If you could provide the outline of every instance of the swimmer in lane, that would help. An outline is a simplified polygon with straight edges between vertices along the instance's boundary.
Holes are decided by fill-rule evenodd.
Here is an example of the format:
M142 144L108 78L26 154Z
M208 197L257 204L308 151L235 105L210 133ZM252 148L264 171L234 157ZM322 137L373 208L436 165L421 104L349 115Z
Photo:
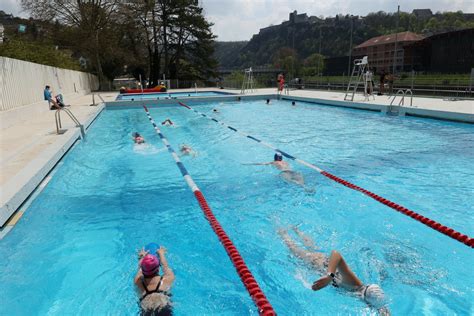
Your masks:
M139 299L141 311L140 315L172 315L172 307L170 290L175 278L175 275L168 265L165 255L166 251L165 247L160 247L153 255L142 249L139 253L139 268L134 278L134 282ZM161 266L164 272L161 276L159 272L160 266Z
M390 312L387 306L387 301L384 293L378 284L364 284L355 274L350 268L340 253L335 250L332 251L329 257L319 250L312 239L297 228L293 226L293 230L303 243L304 247L299 247L296 243L290 236L287 230L281 228L278 232L284 242L292 253L294 255L303 261L323 276L314 282L312 286L313 291L317 291L329 285L341 288L353 293L361 299L368 305L377 310L378 314L384 316L390 316Z
M272 165L281 171L280 176L285 180L289 182L294 183L303 187L305 186L304 178L302 174L298 172L292 170L289 164L285 161L283 161L283 157L281 153L277 152L274 156L274 161L263 163L252 163L248 165Z
M182 144L180 147L180 152L182 157L183 156L189 155L193 157L196 157L197 153L198 152L194 151L192 147L186 144Z
M137 144L141 144L145 143L145 141L144 137L139 134L138 132L134 132L132 135L132 137L135 143Z
M166 120L161 123L161 125L168 126L174 126L174 124L168 117Z

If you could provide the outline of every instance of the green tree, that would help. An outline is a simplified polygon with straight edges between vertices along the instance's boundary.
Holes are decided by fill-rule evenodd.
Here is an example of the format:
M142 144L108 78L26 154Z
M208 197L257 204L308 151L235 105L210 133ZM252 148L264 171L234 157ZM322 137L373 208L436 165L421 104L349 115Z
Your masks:
M307 76L311 76L318 75L322 73L324 69L324 56L317 53L313 53L315 54L312 54L303 61L304 68L303 69L303 75Z
M285 73L289 74L293 77L298 76L301 64L298 58L298 56L295 50L291 48L287 47L281 47L273 56L273 65L275 68L282 69Z
M79 62L71 57L71 52L68 53L62 50L57 50L54 45L45 43L33 42L17 39L10 39L9 41L1 45L0 46L0 56L8 57L32 62L56 67L76 70L80 70Z
M111 23L118 8L119 0L78 0L74 1L52 0L44 0L40 1L34 0L21 0L22 7L34 17L46 21L56 21L67 27L73 27L71 30L75 37L69 39L78 50L85 53L89 59L93 61L101 86L105 79L102 67L102 63L105 56L101 52L106 48L107 38L106 29L111 27Z

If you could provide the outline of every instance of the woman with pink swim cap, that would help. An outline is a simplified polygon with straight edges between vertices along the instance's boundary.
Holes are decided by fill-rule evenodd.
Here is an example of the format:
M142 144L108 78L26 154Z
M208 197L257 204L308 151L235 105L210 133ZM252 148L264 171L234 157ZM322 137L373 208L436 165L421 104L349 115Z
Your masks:
M165 255L166 250L164 247L160 247L156 252L157 256L149 253L143 249L139 253L139 268L134 279L138 295L139 293L140 299L141 315L172 315L172 307L169 292L174 281L175 277L173 272L169 267ZM163 276L158 273L161 264L163 271Z

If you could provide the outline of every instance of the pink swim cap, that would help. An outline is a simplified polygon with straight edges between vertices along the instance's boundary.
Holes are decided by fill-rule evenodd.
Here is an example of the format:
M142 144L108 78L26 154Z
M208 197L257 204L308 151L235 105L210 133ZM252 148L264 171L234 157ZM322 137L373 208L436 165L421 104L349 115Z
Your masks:
M160 263L158 258L156 256L149 254L147 254L143 259L141 263L141 269L144 276L152 276L158 273Z

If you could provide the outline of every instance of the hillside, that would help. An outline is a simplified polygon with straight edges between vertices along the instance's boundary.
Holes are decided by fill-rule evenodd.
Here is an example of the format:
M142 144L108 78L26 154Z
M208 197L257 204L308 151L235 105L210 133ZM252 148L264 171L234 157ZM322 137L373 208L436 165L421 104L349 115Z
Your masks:
M236 41L234 42L215 42L215 49L214 56L218 61L220 65L232 65L239 57L241 49L247 45L248 41Z
M282 47L292 48L296 51L298 59L302 60L314 53L318 53L321 45L321 54L327 57L348 55L349 51L351 23L353 28L353 47L373 37L385 34L406 31L410 31L426 35L468 27L474 27L474 15L460 12L449 12L432 14L430 10L415 10L411 13L401 12L398 29L396 27L398 14L381 12L371 13L364 17L352 17L339 15L322 19L313 16L309 17L305 14L290 13L289 21L262 29L247 42L216 42L215 56L219 63L221 68L239 68L253 66L262 66L272 64L275 53ZM421 12L416 11L428 11L428 14Z

